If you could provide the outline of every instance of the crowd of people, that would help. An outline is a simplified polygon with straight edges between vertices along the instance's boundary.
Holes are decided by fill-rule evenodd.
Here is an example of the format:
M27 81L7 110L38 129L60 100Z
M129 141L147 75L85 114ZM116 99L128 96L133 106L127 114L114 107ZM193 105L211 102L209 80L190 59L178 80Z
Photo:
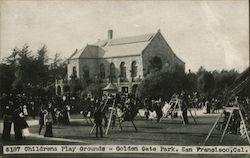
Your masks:
M28 125L26 121L27 118L32 119L39 117L39 126L38 134L41 134L43 128L45 127L44 137L52 137L53 135L52 124L65 125L69 125L71 118L69 114L81 112L84 118L94 119L94 122L96 126L96 137L103 137L102 123L107 126L111 107L115 108L112 118L112 127L115 126L116 117L119 117L119 121L128 121L133 120L138 113L138 109L145 109L145 115L146 119L153 119L150 115L154 112L156 115L156 121L159 123L164 114L163 108L169 101L164 98L160 98L156 99L146 98L142 100L132 94L118 93L114 94L106 94L95 96L89 95L78 97L80 96L43 96L45 97L37 96L28 96L24 94L3 94L1 97L1 115L3 118L3 129L2 140L10 140L11 123L14 123L15 139L18 140L22 140ZM204 113L210 113L219 112L219 110L223 108L223 99L221 96L215 97L204 97L200 96L196 93L188 94L183 91L179 94L173 95L180 100L181 112L186 125L189 123L187 115L188 108L204 109ZM233 118L230 123L228 132L233 133L238 133L241 125L239 118L238 113L234 113ZM229 114L224 110L224 122L221 123L223 128L225 124ZM178 117L175 112L171 117ZM250 118L246 116L248 123ZM242 113L247 114L247 111ZM249 102L242 104L249 104Z
M58 123L65 124L69 123L69 106L65 99L64 100L59 97L55 96L51 97L45 96L46 97L32 96L28 96L24 94L19 94L12 93L8 94L3 94L1 97L1 102L0 106L1 116L3 119L3 129L2 140L10 140L10 135L12 123L14 124L15 140L20 140L24 139L24 136L29 134L28 129L27 119L34 119L39 115L39 121L40 127L38 133L41 133L43 126L46 130L44 136L49 137L53 137L52 128L52 123Z
M138 105L135 99L132 95L123 95L123 94L95 96L88 95L81 98L76 96L54 96L48 97L28 96L24 94L3 94L1 97L1 102L0 106L1 116L3 119L3 129L2 140L10 140L11 125L14 124L15 136L16 140L22 140L24 137L24 131L28 129L27 119L34 119L39 116L39 127L38 134L40 134L45 126L45 130L44 137L52 137L53 135L52 124L65 125L70 124L70 113L78 113L81 111L82 116L88 117L95 120L95 122L99 124L100 120L105 120L105 125L107 126L108 119L107 113L110 107L115 100L115 108L121 110L124 120L128 120L137 115L136 109L136 105ZM115 119L113 119L112 125L115 126ZM99 111L104 114L96 114ZM115 115L112 117L115 118Z

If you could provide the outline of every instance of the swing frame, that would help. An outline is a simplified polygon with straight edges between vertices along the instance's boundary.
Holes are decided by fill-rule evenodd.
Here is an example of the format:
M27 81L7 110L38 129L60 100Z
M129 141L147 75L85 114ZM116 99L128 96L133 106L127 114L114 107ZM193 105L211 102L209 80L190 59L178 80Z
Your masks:
M224 107L225 112L226 111L230 111L230 114L228 118L227 119L225 129L224 127L223 132L222 134L219 142L222 143L227 130L229 126L229 124L232 118L232 115L234 111L238 111L242 122L243 122L243 125L244 129L246 132L247 139L250 145L250 139L244 118L241 110L242 108L240 104L239 104L237 100L236 101L236 106L232 107ZM223 113L221 113L217 118L214 124L208 134L204 142L203 141L203 145L207 145L206 144L215 128L218 123L222 117Z
M182 112L181 107L180 99L176 96L173 96L169 103L171 107L170 108L167 112L166 114L161 117L160 121L160 123L162 119L166 117L168 112L171 110L172 110L171 114L172 113L178 112L176 113L181 112ZM187 108L187 110L190 114L190 115L194 121L195 123L196 125L197 123L197 121L193 115L190 109L191 108ZM180 115L183 123L184 126L185 124L184 117L182 115L182 114ZM195 114L196 116L196 113Z
M104 128L105 132L106 137L107 136L110 129L111 124L112 120L112 116L113 116L115 110L117 110L117 108L115 106L115 100L113 100L112 108L110 113L108 121L108 125L107 126L105 130ZM122 127L120 117L117 116L117 113L115 113L116 117L117 120L118 118L119 126L122 132ZM129 121L131 121L133 125L133 128L134 126L136 132L138 132L137 128L134 123L133 119ZM96 124L94 124L90 132L91 135L96 127ZM102 109L102 111L104 110L107 105L108 99L107 99Z

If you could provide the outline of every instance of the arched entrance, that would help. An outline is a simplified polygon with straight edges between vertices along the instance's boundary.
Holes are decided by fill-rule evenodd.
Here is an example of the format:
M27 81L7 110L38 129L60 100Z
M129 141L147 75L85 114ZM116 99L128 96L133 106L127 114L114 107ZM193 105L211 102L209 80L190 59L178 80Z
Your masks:
M62 93L62 91L61 86L57 86L57 95L61 95Z
M138 86L139 85L135 84L132 86L131 93L135 94Z
M89 71L90 71L88 66L84 65L86 66L83 66L83 77L85 80L89 79Z

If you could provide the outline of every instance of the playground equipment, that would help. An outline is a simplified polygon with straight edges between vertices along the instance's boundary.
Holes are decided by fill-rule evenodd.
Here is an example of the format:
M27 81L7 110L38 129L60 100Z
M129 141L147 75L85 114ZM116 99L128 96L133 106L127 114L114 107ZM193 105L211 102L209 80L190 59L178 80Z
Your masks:
M176 117L177 117L178 113L180 113L182 112L181 108L182 100L178 98L178 96L177 95L173 95L169 103L170 107L167 111L163 112L163 115L161 119L160 120L160 121L164 118L168 116L171 116L172 119ZM190 108L187 107L187 111L191 114L190 115L194 121L196 125L197 123L197 122L190 109ZM185 122L183 117L182 114L179 116L181 116L183 124L185 125Z
M250 145L250 140L248 132L246 125L245 118L243 117L242 110L244 111L247 116L248 114L246 110L238 101L238 99L237 94L238 94L245 89L248 89L250 84L250 78L249 74L250 72L250 68L248 68L240 75L228 89L228 90L224 97L225 98L224 102L225 106L224 107L224 111L229 111L230 114L226 121L226 125L223 131L222 135L220 139L220 143L222 143L230 122L232 118L232 114L236 111L239 113L241 121L242 121L244 130L245 130L246 136L249 143ZM222 117L223 112L218 117L208 134L204 142L203 141L203 145L205 145L209 139L213 131L218 123ZM235 102L233 107L228 107L229 103L229 102L232 97L233 97L235 98ZM250 104L248 103L247 103L248 105Z
M104 129L105 133L105 135L108 135L109 130L110 132L111 123L114 122L118 122L120 128L122 131L122 122L127 121L131 121L132 125L133 123L133 127L134 127L136 132L138 132L138 131L135 125L134 121L134 117L132 117L128 120L124 118L126 114L127 113L123 112L116 106L114 105L116 104L115 99L113 99L112 106L108 108L109 115L108 119L108 123L106 127L106 129ZM107 108L108 104L107 105L108 101L108 98L100 111L104 112L104 109ZM96 124L94 124L90 132L91 135L96 127Z

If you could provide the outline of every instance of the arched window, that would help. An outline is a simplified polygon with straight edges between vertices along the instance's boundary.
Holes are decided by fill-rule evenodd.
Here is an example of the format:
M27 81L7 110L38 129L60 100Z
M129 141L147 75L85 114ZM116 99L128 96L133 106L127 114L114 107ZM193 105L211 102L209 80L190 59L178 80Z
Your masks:
M126 67L125 62L121 62L120 67L120 76L122 82L126 77Z
M151 58L151 60L149 60L150 65L149 66L149 70L150 72L155 71L161 70L162 68L162 61L159 57L155 56L156 57Z
M100 78L103 79L105 78L105 67L103 63L101 64L100 65Z
M136 61L133 61L131 65L131 77L134 78L137 76L137 65Z
M72 69L72 73L71 78L74 79L72 78L77 78L77 71L75 65Z
M115 77L115 67L114 63L111 63L110 66L110 77L116 78Z
M57 95L61 95L62 93L61 87L59 85L57 88Z
M89 77L89 67L85 65L84 67L83 65L83 77L84 79L88 79Z

